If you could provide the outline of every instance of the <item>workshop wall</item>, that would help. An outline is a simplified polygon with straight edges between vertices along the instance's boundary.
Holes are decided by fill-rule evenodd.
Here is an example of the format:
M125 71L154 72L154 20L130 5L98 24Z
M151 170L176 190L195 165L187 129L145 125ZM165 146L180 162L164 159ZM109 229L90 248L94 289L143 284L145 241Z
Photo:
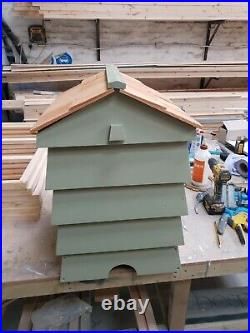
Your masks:
M203 60L204 49L207 27L207 23L191 22L148 22L139 21L135 22L127 21L104 21L100 23L102 55L101 58L104 62L109 61L114 62L118 61L123 62L150 62L170 62L174 63L181 62L199 62ZM247 23L239 22L229 22L220 26L219 30L209 50L208 56L208 60L214 61L237 60L247 60Z
M100 21L101 61L110 63L115 62L123 62L127 63L136 62L159 62L163 63L190 62L199 62L203 60L204 47L207 27L207 23L203 22L188 22L114 21ZM13 3L3 3L2 5L4 18L19 38L26 52L29 62L34 63L39 63L53 53L54 55L68 51L73 55L74 63L92 63L96 62L96 40L95 21L71 20L50 20L44 22L47 36L47 46L37 46L33 45L31 49L29 47L27 27L32 24L41 24L42 20L30 20L13 14ZM209 49L208 56L208 60L213 61L238 61L247 60L247 22L226 22L221 25ZM6 60L4 56L3 60L6 65Z
M243 60L247 61L248 57L248 22L224 22L220 27L213 41L208 53L208 61L239 61Z

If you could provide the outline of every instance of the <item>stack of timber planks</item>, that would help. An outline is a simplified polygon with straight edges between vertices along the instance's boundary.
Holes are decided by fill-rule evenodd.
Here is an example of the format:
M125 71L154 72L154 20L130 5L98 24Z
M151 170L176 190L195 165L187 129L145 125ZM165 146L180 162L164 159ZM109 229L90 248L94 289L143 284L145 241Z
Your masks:
M163 95L172 101L183 110L193 117L203 125L205 130L217 133L219 128L222 124L223 121L230 120L245 119L247 118L248 104L248 91L201 91L189 92L178 92L174 91L164 92Z
M183 3L132 3L109 3L101 2L97 3L89 2L62 2L58 3L52 2L17 2L14 7L15 13L30 18L55 19L82 19L93 20L97 19L112 20L134 20L187 21L199 21L222 20L246 21L248 16L247 9L247 4L243 2L239 3L229 3L217 2L205 3L199 2Z
M4 222L17 221L15 222L24 221L37 221L40 216L41 207L40 196L31 190L26 188L26 185L21 182L20 179L28 164L29 164L36 149L36 136L31 134L30 130L34 125L34 123L2 123L2 216Z
M217 132L223 121L228 120L244 119L247 117L248 101L248 95L247 91L235 91L225 90L227 91L214 90L208 91L201 90L197 91L161 91L162 95L170 100L205 126L203 128L209 131ZM59 92L40 92L39 96L37 91L28 91L20 92L21 91L15 93L16 101L23 104L24 118L25 121L37 121L47 108L55 99Z
M2 179L19 179L24 171L29 162L30 162L32 155L10 155L6 156L2 156Z
M30 133L30 128L35 124L31 123L3 123L2 126L2 180L16 180L20 179L20 178L31 159L36 149L36 137Z
M31 123L13 122L4 122L6 123L2 123L2 136L5 137L34 137L34 135L30 133L30 129L35 125Z
M120 71L130 76L142 81L177 78L181 79L204 78L248 78L248 67L247 62L242 61L236 62L205 62L184 64L158 64L154 63L148 64L116 64ZM105 64L88 64L66 65L60 65L14 64L10 66L4 66L3 69L2 79L4 83L20 83L43 82L70 81L80 81L89 77L105 69Z
M38 220L40 216L41 205L40 201L40 197L32 195L31 191L27 190L25 184L23 184L18 180L2 180L2 214L3 222L12 222L29 221L33 222Z
M35 152L36 148L36 141L35 137L7 137L2 139L2 154L5 155L11 155L15 154L20 155L24 154L25 155L31 155Z

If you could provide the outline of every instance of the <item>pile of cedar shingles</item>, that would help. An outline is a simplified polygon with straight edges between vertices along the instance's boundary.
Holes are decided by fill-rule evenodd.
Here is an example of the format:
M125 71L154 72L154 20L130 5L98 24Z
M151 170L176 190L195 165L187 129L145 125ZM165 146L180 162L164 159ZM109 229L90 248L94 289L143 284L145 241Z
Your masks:
M24 171L31 159L36 149L36 137L30 133L30 129L33 125L33 123L3 123L2 126L2 180L19 180Z

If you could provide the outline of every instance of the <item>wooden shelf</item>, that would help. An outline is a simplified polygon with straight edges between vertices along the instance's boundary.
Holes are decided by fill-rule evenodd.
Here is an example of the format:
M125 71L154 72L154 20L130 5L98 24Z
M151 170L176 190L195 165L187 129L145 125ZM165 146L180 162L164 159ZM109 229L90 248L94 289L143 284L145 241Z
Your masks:
M248 78L248 66L246 62L216 63L211 63L201 62L203 63L189 64L179 64L174 65L164 64L147 64L141 65L133 64L127 65L117 64L120 71L134 78L141 80L184 78L188 79L197 78L209 78L213 77L220 78ZM37 65L24 65L4 66L2 76L3 83L20 83L43 82L68 81L81 81L105 69L105 65L94 65L68 65L67 67L58 65L49 65L45 66Z
M121 3L109 3L101 2L97 3L89 2L84 3L78 2L73 3L65 2L60 3L46 2L18 2L14 7L16 15L21 15L28 18L55 19L69 19L74 20L78 19L85 20L93 20L97 19L106 20L132 20L171 21L213 21L217 20L240 21L247 21L248 16L247 9L247 3L241 2L229 3L219 2L201 3L203 2L178 3L174 2L170 3L163 3L159 2L149 3L133 3L129 2Z

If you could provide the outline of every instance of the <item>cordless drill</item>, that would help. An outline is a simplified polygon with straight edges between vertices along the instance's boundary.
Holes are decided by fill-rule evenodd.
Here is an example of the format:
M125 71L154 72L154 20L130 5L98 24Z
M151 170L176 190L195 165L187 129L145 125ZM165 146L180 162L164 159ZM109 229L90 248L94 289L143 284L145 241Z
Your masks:
M223 187L225 187L226 183L231 179L231 175L229 171L225 169L222 165L218 163L216 159L212 158L211 157L208 161L209 166L212 171L214 178L214 193L215 194L211 195L208 193L204 196L203 204L206 210L209 215L219 215L224 213L225 207L224 202L222 202L222 195Z

